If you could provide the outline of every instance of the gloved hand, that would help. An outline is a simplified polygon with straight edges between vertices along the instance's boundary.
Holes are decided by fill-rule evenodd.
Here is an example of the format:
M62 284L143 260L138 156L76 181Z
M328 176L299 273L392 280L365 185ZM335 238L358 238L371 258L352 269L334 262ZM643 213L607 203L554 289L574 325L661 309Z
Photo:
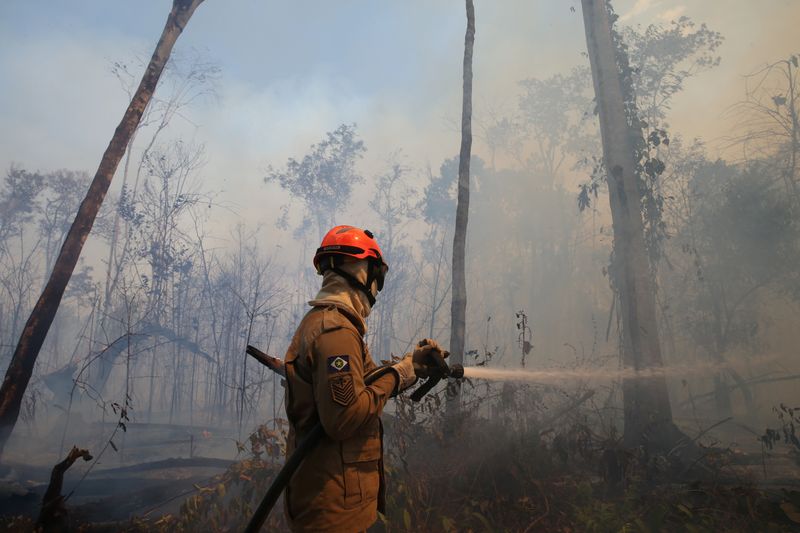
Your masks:
M435 340L429 339L423 339L419 341L412 355L413 367L415 375L420 378L438 377L443 378L447 376L449 369L445 359L449 356L449 352L443 350Z
M391 366L397 377L397 384L393 393L392 397L415 384L417 380L412 355L410 353L405 355L402 359Z

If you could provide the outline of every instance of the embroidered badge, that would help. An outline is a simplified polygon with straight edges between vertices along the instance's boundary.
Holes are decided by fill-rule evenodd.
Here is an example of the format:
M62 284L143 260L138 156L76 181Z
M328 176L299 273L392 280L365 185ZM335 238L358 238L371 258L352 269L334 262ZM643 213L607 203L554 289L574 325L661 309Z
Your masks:
M329 381L332 398L334 402L343 406L347 406L351 404L355 401L355 395L353 378L351 375L335 376Z
M334 356L328 357L327 361L328 365L328 373L335 373L348 372L350 371L349 356L347 355L338 355Z

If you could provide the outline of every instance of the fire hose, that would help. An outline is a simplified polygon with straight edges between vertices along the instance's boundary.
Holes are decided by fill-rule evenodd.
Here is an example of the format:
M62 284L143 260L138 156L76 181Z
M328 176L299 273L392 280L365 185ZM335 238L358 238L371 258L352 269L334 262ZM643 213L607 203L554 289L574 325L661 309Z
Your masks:
M246 528L244 533L255 533L259 532L276 502L305 457L314 449L325 436L325 432L322 423L318 422L300 442L292 454L281 469L257 508ZM458 364L448 366L441 356L437 354L435 364L439 372L431 376L411 394L410 398L417 403L444 378L463 378L464 372L463 366ZM270 356L252 346L248 345L245 352L280 375L284 375L281 360ZM381 366L367 373L364 377L365 386L373 383L379 378L391 371L391 366Z

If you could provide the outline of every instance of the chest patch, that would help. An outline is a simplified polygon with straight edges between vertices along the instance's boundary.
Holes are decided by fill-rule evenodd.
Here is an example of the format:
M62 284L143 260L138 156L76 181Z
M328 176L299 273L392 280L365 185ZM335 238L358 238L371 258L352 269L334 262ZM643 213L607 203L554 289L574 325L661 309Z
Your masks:
M350 371L349 355L337 355L328 357L327 362L328 373L341 373Z

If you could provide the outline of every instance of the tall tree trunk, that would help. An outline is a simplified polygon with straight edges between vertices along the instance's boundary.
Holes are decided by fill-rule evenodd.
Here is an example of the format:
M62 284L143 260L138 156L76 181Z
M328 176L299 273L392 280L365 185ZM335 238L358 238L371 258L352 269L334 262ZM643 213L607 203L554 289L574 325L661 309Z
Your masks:
M174 44L196 8L204 0L173 0L173 4L162 34L136 92L104 153L98 169L61 248L48 281L24 328L0 389L0 455L12 431L19 415L20 406L40 350L55 316L62 297L110 184L131 137L138 125L142 115L151 98Z
M791 136L790 159L788 176L794 196L795 204L799 201L796 177L798 164L797 160L798 152L800 152L800 123L796 106L796 99L795 74L792 73L792 65L797 69L798 56L794 55L787 61L787 75L789 86L788 105L791 122Z
M618 50L613 40L609 8L606 0L582 0L587 43L600 121L604 160L606 166L614 236L613 249L612 280L619 300L622 325L621 350L625 367L637 370L658 369L663 366L656 318L655 289L645 243L634 139L642 136L641 130L631 125L626 109L635 113L635 105L624 97L622 75L616 54L624 54L624 50ZM624 441L627 446L670 447L681 434L672 423L672 415L666 381L663 377L655 377L624 379L623 384L624 420Z
M465 272L465 254L469 204L470 168L472 137L471 123L472 109L472 64L475 27L474 6L472 0L466 0L467 27L465 37L463 69L462 135L459 162L458 194L453 245L452 271L451 327L450 350L454 363L462 363L465 346L465 316L467 300ZM455 382L455 394L451 404L457 409L460 402L460 386Z

